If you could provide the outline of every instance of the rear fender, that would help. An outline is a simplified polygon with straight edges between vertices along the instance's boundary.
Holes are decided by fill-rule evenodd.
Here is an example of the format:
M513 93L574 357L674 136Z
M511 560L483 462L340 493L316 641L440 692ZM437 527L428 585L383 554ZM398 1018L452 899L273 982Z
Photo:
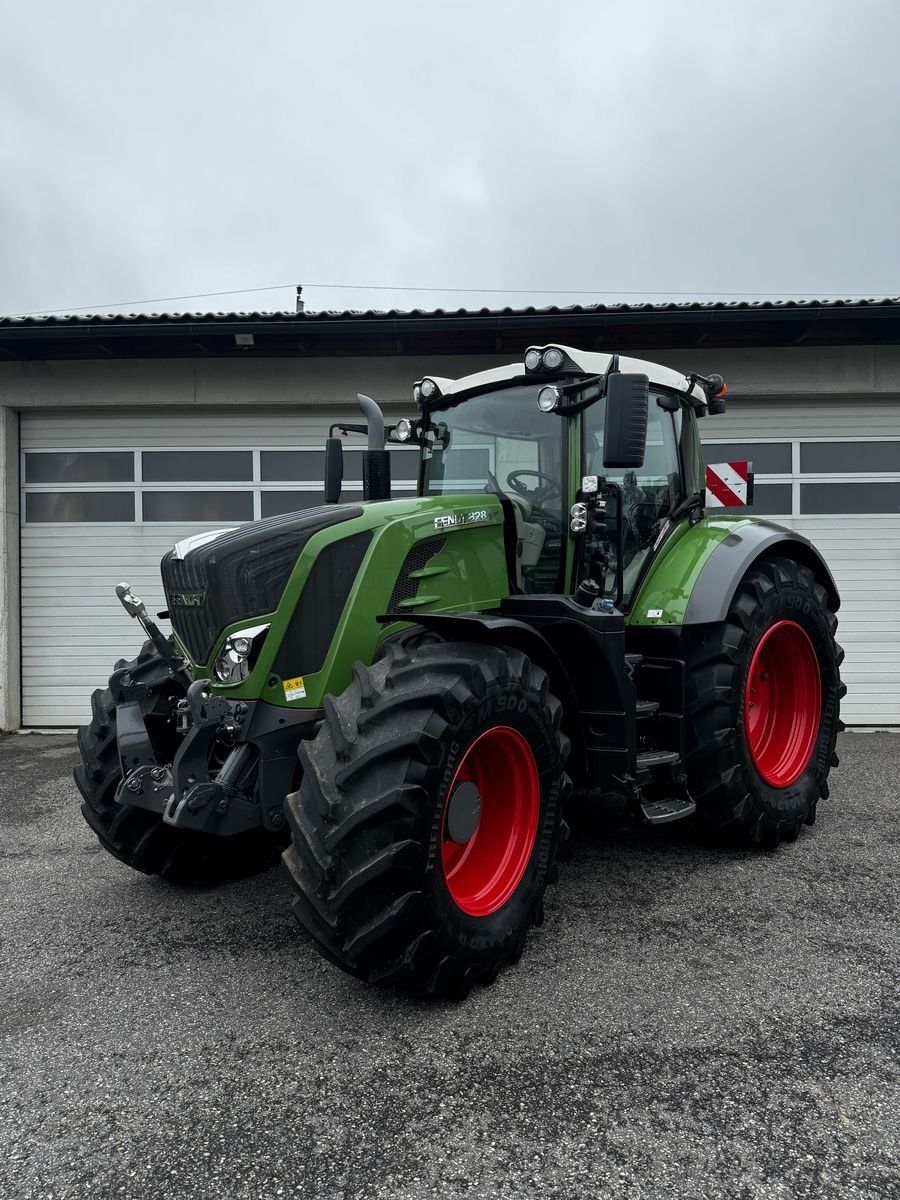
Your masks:
M840 604L839 594L828 566L811 542L800 534L771 522L754 520L739 525L715 546L707 558L694 584L684 615L684 625L712 623L725 620L738 587L749 569L759 560L775 556L787 558L810 569L817 581L825 588L831 610L836 612Z

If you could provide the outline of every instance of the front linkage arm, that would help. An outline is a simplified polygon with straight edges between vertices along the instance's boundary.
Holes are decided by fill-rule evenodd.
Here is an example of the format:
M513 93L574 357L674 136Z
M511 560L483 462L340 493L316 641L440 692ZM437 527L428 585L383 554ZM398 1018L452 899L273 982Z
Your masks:
M179 656L170 641L149 616L143 601L134 595L129 584L124 581L115 587L117 597L128 615L138 621L174 677L182 679L186 686L190 684L191 678L184 659Z

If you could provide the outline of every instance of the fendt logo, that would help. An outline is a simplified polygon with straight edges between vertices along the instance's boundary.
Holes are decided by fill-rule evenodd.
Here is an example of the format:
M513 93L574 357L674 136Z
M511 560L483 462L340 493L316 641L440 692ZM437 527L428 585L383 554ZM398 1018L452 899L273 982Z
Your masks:
M182 607L199 607L203 605L205 598L205 592L201 591L193 591L191 592L180 592L172 593L171 598L172 605Z

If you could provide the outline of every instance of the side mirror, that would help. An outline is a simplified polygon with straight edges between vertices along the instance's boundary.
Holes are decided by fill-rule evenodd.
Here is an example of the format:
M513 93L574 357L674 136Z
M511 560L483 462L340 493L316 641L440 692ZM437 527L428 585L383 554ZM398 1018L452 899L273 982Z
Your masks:
M324 489L326 504L335 504L340 502L343 477L343 444L340 437L329 436L326 440L325 445Z
M643 466L646 447L649 400L649 377L643 374L614 373L607 379L603 458L603 466L607 468L636 469Z

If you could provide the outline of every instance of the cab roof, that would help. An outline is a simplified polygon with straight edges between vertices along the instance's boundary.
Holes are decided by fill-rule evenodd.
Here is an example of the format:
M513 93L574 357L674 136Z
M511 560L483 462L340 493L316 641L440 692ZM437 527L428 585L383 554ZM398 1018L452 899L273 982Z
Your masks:
M454 379L430 376L438 386L442 400L474 392L525 376L533 377L536 384L547 382L560 375L580 374L589 377L606 374L615 356L607 353L586 351L553 342L552 346L565 354L567 362L558 372L527 371L522 360ZM651 384L676 390L702 404L707 403L707 396L698 383L690 384L684 373L646 360L620 356L617 369L621 372L647 374Z

